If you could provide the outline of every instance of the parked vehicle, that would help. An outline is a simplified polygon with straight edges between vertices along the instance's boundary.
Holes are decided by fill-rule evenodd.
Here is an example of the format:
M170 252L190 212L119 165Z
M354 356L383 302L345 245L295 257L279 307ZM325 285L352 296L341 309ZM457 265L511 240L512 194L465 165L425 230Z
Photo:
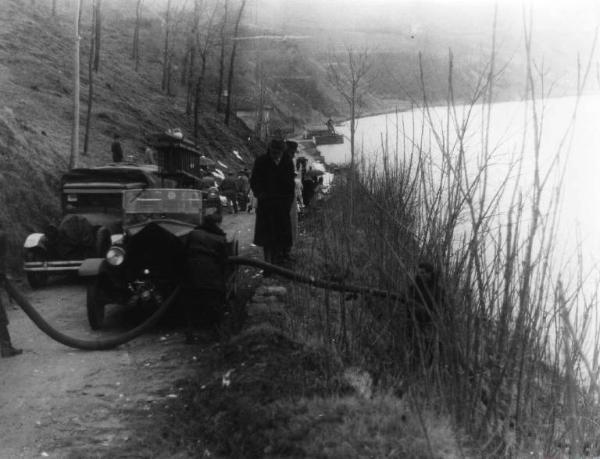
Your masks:
M220 194L218 188L215 186L202 191L203 201L202 207L203 211L203 215L218 213L222 213L222 202L224 197Z
M31 233L26 239L23 246L24 270L32 288L38 288L45 285L50 275L77 271L83 259L93 256L104 256L111 244L111 236L122 233L122 197L125 190L135 188L155 186L158 182L156 166L138 166L126 164L91 168L74 169L63 175L61 182L61 198L62 218L58 226L51 225L42 232Z
M182 282L189 289L223 292L223 301L235 292L235 271L226 264L226 256L237 254L238 248L237 241L204 231L197 226L201 223L203 198L201 190L186 189L154 188L150 189L126 190L123 195L123 233L108 250L104 258L88 258L82 264L79 271L80 275L89 278L86 303L89 323L92 329L101 329L104 323L106 304L116 304L139 308L156 309Z

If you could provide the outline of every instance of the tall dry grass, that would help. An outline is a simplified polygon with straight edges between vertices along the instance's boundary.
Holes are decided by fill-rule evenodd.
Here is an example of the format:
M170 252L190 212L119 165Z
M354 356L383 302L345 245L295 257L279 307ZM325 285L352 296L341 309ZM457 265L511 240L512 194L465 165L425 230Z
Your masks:
M546 96L542 70L538 73L531 57L531 24L524 20L525 50L528 57L525 105L528 115L520 148L507 154L491 144L493 90L498 74L493 53L464 111L454 100L452 87L453 57L449 56L448 89L445 120L441 124L429 105L425 85L419 106L423 113L421 130L407 129L399 122L396 131L382 136L382 155L375 164L365 162L339 177L328 202L305 223L310 237L304 248L303 268L341 282L366 284L406 293L404 301L393 302L297 288L296 302L308 307L291 328L330 347L347 362L369 370L380 391L393 391L418 406L452 416L458 429L469 434L484 457L530 453L553 457L560 455L600 454L600 431L597 382L600 350L596 309L599 289L586 286L582 264L567 288L555 259L556 240L567 140L576 117L577 102L562 142L552 147L552 156L542 158L543 113ZM430 285L432 303L417 286L419 265L425 262L435 271ZM511 159L499 178L495 165L499 154ZM348 200L349 174L354 174L360 190ZM590 69L582 68L578 91L579 99ZM480 136L477 152L470 150L472 131ZM423 320L422 309L430 308L431 323ZM475 110L482 112L475 127Z

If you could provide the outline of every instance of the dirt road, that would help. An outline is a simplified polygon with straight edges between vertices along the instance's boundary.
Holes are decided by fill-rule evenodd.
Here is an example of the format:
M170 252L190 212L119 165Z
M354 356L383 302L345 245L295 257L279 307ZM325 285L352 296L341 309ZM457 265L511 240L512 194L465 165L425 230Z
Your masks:
M172 326L163 325L153 332L112 351L88 352L73 350L53 341L37 329L22 312L9 306L10 330L15 346L25 349L23 356L0 360L0 458L69 457L86 457L99 455L116 443L127 442L135 432L131 430L131 423L123 424L123 414L133 407L150 412L155 404L167 404L177 396L177 380L201 372L212 343L208 342L198 345L185 345L181 330ZM20 284L35 307L55 326L66 333L81 337L94 336L87 323L85 304L85 286L70 279L64 278L52 281L48 287L37 291L27 291L24 284ZM223 227L230 234L238 232L241 253L251 254L257 251L251 244L254 214L225 215ZM1 293L6 305L6 294Z

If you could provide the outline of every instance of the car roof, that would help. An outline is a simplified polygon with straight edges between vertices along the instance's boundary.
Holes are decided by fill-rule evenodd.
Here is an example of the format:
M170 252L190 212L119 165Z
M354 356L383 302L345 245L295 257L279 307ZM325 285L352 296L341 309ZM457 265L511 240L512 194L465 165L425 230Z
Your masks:
M111 165L98 167L88 168L76 168L64 174L61 181L63 188L83 187L129 188L133 185L137 187L151 187L158 184L159 180L156 174L157 170L156 166Z

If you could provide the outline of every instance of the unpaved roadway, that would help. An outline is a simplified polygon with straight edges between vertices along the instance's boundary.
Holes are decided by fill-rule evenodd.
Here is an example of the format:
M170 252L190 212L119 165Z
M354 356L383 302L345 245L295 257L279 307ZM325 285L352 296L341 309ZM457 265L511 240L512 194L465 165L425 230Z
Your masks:
M25 350L22 356L0 360L0 459L48 457L62 458L80 455L82 450L92 454L101 454L116 442L127 442L135 432L127 429L120 414L135 406L151 411L153 404L165 404L177 396L176 380L203 371L203 357L214 343L186 346L181 328L163 324L153 332L111 351L89 352L74 350L55 342L38 330L25 314L14 306L9 306L8 311L11 322L9 328L15 346ZM49 287L36 291L29 291L24 283L19 284L35 307L57 328L66 333L81 337L102 335L90 332L86 316L84 284L68 278L58 278L50 281ZM257 251L251 245L254 214L241 213L236 215L226 215L223 226L228 234L239 232L240 252L245 254ZM127 325L127 319L116 316L112 328L115 332ZM3 301L7 304L6 293L2 292Z

